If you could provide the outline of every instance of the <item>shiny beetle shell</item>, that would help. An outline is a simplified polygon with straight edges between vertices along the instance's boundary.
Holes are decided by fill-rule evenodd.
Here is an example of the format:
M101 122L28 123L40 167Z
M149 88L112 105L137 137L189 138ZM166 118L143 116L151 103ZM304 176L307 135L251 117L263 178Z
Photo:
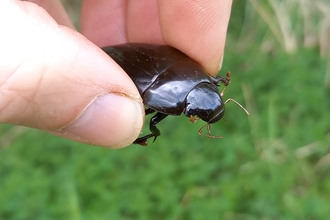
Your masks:
M222 99L222 95L219 92L218 87L220 82L227 86L230 80L230 74L225 77L212 77L196 62L180 51L172 47L164 45L145 44L137 43L130 43L126 44L111 46L102 48L115 62L119 64L122 68L130 77L137 87L145 105L148 107L146 114L157 112L155 116L150 120L150 129L152 134L137 139L134 143L146 145L146 140L151 137L155 138L161 134L156 125L168 115L179 115L183 113L193 122L200 118L208 124L217 122L223 117L225 110L225 104Z

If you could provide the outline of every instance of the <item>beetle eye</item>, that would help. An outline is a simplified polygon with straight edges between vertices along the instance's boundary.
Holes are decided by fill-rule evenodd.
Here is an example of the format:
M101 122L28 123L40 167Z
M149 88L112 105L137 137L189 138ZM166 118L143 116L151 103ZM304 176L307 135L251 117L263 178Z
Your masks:
M224 104L218 90L217 86L211 84L205 83L201 83L192 90L189 93L186 98L186 106L184 114L188 117L192 116L190 115L196 116L209 123L214 123L218 121L223 117L224 113Z

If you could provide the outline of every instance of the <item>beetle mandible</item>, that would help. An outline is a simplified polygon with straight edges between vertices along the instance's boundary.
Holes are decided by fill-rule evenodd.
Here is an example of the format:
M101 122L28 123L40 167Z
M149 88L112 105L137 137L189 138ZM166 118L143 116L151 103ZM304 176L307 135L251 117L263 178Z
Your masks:
M214 138L223 138L220 136L215 136L210 133L210 124L217 122L224 116L225 110L225 104L230 101L234 102L244 110L249 115L248 111L236 101L230 98L224 102L222 98L223 92L230 82L230 72L227 73L226 77L212 77L204 70L202 66L177 49L166 45L161 45L137 43L128 43L112 46L102 48L130 77L136 85L146 107L146 115L157 112L150 120L149 127L151 134L146 135L135 140L134 144L147 145L147 139L154 137L154 142L160 134L160 130L156 127L158 123L169 115L179 115L183 113L194 123L197 119L201 119L207 123L198 132L200 135ZM221 82L225 87L220 94L218 88ZM201 133L207 126L208 136Z

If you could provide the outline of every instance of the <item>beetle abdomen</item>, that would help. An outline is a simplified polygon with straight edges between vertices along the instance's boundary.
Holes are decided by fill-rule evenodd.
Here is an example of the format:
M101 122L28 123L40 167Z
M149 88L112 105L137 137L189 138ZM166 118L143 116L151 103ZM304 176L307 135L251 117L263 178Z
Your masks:
M156 111L173 115L180 115L183 111L185 107L185 101L188 94L194 87L201 83L207 83L214 84L211 78L201 66L201 65L196 62L180 51L172 47L164 45L160 45L132 43L107 47L103 49L109 56L117 62L130 77L136 85L145 104Z
M136 85L142 97L143 92L153 83L157 76L174 63L181 59L188 58L185 54L171 47L164 45L143 44L139 43L131 43L127 44L124 44L106 47L102 49L114 60L115 60L130 77Z

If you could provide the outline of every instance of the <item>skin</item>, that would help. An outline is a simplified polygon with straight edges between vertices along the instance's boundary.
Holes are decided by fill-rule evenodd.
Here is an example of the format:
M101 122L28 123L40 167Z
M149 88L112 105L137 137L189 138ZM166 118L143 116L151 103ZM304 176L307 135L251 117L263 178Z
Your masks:
M167 44L177 48L203 65L210 74L215 75L221 66L228 22L232 2L228 0L146 0L142 1L102 0L84 0L81 14L81 33L75 31L69 18L59 1L40 0L28 1L6 0L0 2L0 123L15 124L36 128L53 134L80 142L114 148L121 148L129 145L137 138L143 125L144 115L143 103L134 84L121 68L98 47L128 42L141 42Z

